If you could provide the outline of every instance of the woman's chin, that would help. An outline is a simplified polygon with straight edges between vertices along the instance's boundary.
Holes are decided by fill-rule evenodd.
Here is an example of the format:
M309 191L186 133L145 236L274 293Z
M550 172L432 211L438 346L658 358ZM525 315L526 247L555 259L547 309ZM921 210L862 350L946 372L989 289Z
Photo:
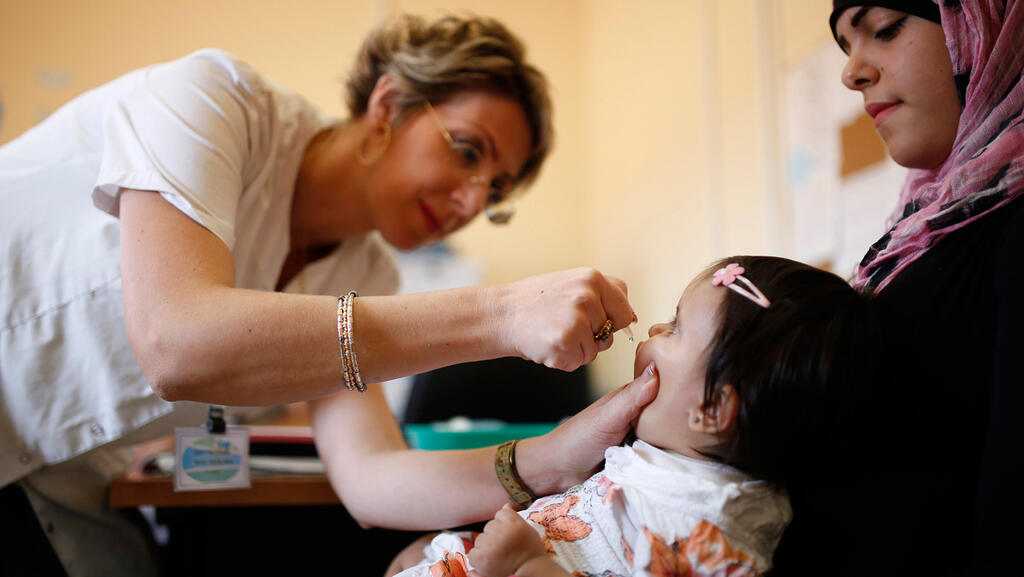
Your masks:
M922 142L930 142L924 139L910 140L890 135L887 139L883 138L890 157L899 165L905 168L914 169L930 170L942 166L952 152L952 141L947 144L937 145L923 145Z
M411 251L426 245L430 240L421 238L407 231L380 230L381 235L388 244L397 250L406 251Z

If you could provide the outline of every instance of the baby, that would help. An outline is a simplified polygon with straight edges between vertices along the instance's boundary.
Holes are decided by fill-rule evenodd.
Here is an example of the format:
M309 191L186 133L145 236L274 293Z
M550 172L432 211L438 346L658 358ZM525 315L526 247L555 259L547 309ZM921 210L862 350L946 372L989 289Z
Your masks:
M722 260L696 277L684 291L672 321L650 327L649 338L637 347L634 372L657 371L660 383L658 396L633 424L637 438L631 445L608 448L604 470L565 493L543 497L518 514L507 505L478 533L441 533L424 550L426 560L401 572L400 576L568 577L661 576L755 576L770 570L773 552L792 516L785 487L811 475L852 442L867 380L872 378L878 335L870 302L836 275L782 258L740 256Z

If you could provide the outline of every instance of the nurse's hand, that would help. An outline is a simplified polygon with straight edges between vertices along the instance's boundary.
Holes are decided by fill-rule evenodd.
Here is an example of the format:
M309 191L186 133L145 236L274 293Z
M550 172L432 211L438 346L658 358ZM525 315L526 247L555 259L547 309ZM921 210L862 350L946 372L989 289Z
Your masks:
M627 297L627 286L622 280L604 275L592 268L580 268L531 277L511 284L494 287L501 313L496 334L509 349L508 354L522 357L555 369L571 371L594 360L598 353L610 347L613 339L596 340L595 336L607 320L612 321L612 330L622 329L634 321L635 315Z
M517 472L527 486L538 496L562 492L587 479L602 466L606 448L621 444L646 406L657 397L659 384L657 369L652 363L642 374L628 384L605 395L546 435L520 440L516 450Z

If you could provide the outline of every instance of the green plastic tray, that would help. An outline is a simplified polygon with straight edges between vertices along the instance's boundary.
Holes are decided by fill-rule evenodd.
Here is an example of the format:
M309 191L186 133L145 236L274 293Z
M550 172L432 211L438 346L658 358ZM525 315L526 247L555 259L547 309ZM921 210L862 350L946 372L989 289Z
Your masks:
M510 440L544 435L556 427L558 423L507 423L495 420L473 420L456 418L449 421L427 424L407 424L403 428L407 441L412 448L430 450L463 449L495 445Z

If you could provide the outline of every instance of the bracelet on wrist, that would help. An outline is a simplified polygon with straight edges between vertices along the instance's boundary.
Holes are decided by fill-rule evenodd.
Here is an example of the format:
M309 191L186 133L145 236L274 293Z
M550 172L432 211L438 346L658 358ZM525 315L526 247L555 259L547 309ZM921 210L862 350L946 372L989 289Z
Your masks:
M522 481L516 469L515 450L518 440L512 440L499 445L496 451L494 465L497 478L509 496L512 503L521 509L526 508L537 498Z
M355 352L353 330L352 309L355 298L358 294L355 290L338 297L337 318L337 323L342 373L345 386L349 390L366 391L366 387L361 378Z

